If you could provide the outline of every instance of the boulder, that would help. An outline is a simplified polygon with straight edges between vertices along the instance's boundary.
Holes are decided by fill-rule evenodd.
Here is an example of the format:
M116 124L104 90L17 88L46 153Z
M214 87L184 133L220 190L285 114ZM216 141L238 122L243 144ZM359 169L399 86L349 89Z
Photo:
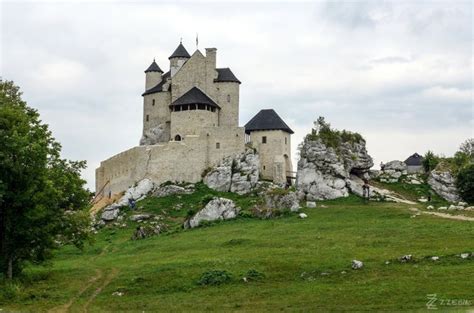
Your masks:
M372 159L367 153L364 141L356 143L344 143L337 150L331 147L326 147L321 140L305 140L301 148L300 155L300 160L298 163L297 178L296 185L299 197L309 201L331 199L349 196L349 191L346 181L352 173L360 177L368 177L368 171L373 165Z
M131 218L128 218L132 221L136 221L136 222L145 220L149 219L153 217L153 216L154 215L145 213L143 214L135 214L129 217Z
M363 266L363 262L361 261L356 260L352 260L352 269L357 270L362 268Z
M184 228L193 228L199 226L202 221L210 221L232 219L238 216L239 209L232 200L224 198L214 198L201 210L185 223Z
M384 171L392 170L396 172L405 172L406 175L407 169L407 165L403 162L398 160L394 160L384 164L383 168L383 172Z
M159 125L150 129L144 134L143 135L140 140L140 145L154 145L161 142L165 142L169 141L169 137L170 135L168 130L167 129L165 124L159 124Z
M462 200L457 191L455 183L455 179L450 172L446 171L438 171L434 170L430 172L428 179L428 183L435 192L446 200L452 202L458 202Z
M194 191L194 184L190 184L185 186L184 187L176 185L163 185L158 188L153 192L153 196L159 197L163 197L172 195L181 194L192 194Z
M149 193L153 191L154 187L155 187L153 183L150 179L144 179L138 182L136 186L130 187L125 193L117 202L112 204L105 208L104 208L103 212L101 216L102 220L109 222L114 220L118 217L121 207L129 206L129 200L132 199L138 201L144 199Z
M298 211L300 207L298 198L295 192L284 190L277 189L269 191L265 195L265 203L267 208L272 209L284 210L287 209L293 212Z
M407 173L407 165L403 162L398 160L394 160L384 164L382 169L378 177L379 181L387 183L393 183L398 182L402 175L406 175Z
M299 217L302 219L307 218L307 215L304 213L299 213Z
M256 187L259 177L259 157L254 150L248 148L245 152L235 156L231 156L224 159L216 166L210 169L203 179L204 183L209 187L215 190L225 192L234 192L240 194L245 194L250 192Z
M316 208L316 202L312 201L307 201L306 203L306 207L311 208Z

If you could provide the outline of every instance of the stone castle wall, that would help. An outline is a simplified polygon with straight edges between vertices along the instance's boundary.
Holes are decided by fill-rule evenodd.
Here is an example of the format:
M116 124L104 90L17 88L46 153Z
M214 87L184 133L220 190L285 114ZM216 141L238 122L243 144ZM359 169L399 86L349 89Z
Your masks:
M244 128L232 127L203 127L201 134L185 136L183 141L177 142L172 141L167 143L148 146L140 146L132 148L103 161L96 171L96 192L100 191L107 181L111 181L103 191L103 195L108 195L109 191L113 194L124 191L138 181L147 178L158 184L168 181L178 181L197 182L202 179L201 175L205 169L216 164L225 157L238 154L244 151Z

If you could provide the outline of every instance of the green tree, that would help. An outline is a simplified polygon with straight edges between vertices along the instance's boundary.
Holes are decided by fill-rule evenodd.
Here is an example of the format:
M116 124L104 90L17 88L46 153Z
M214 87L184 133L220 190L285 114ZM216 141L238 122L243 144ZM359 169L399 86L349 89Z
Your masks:
M457 176L456 182L456 186L461 197L466 201L470 203L474 203L474 164L472 163L466 166L460 170Z
M429 149L429 151L425 153L422 163L424 168L426 172L430 172L431 170L435 169L438 164L440 161L440 157L436 155L431 151Z
M83 188L85 181L80 178L80 171L85 168L85 161L76 162L65 160L60 157L61 146L53 137L46 124L41 122L39 114L22 100L20 90L13 82L0 80L0 270L8 279L19 273L26 262L41 263L50 258L53 250L61 244L72 243L80 248L89 236L88 229L89 220L87 210L89 205L90 193Z

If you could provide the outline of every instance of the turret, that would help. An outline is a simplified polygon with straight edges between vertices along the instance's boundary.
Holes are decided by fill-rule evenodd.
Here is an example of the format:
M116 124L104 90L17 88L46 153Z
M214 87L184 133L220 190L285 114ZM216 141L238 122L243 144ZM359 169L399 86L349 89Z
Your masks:
M170 72L172 78L175 74L190 57L191 57L180 41L180 44L169 58L170 62Z
M155 61L154 59L153 61L149 67L145 70L146 79L145 90L148 90L153 87L160 83L162 80L162 76L163 72Z

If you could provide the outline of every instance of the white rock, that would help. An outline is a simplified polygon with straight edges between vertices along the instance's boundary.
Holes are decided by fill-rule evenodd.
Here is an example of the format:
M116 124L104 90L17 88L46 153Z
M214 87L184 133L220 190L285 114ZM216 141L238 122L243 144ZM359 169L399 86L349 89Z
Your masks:
M316 208L316 202L314 201L307 201L306 203L306 207L309 208Z
M399 172L403 172L407 170L407 166L404 162L397 160L393 160L395 161L392 161L385 163L383 169L384 171L391 170L397 171Z
M191 228L197 227L203 221L210 221L232 219L237 217L239 210L235 205L233 201L229 199L223 198L214 198L201 210L194 216L189 220L185 227L189 226Z
M422 183L420 181L413 179L408 183L413 184L419 185Z
M448 208L444 206L443 207L439 207L438 210L447 210Z
M463 259L467 259L470 255L469 253L463 253L459 255L461 256L460 257Z
M449 172L445 172L433 170L430 174L428 178L428 183L435 192L446 200L453 202L457 202L461 200L460 196L458 194L456 187L456 181L454 176Z
M425 198L421 198L417 200L420 202L425 203L429 200Z
M431 260L436 261L438 261L440 258L437 256L433 256L432 255Z
M461 206L466 207L468 204L465 202L461 202L463 201L459 202L458 201L458 206Z
M357 270L357 269L361 269L363 266L363 262L361 261L356 260L352 260L352 269Z
M105 208L103 212L102 211L101 219L104 221L109 222L115 220L118 216L120 211L118 207L116 206L110 206L106 208Z
M299 213L299 217L302 219L307 218L307 215L304 213Z
M399 259L401 262L407 262L412 260L412 255L405 255L403 256Z
M153 215L149 214L137 214L130 216L129 220L130 219L132 221L141 221L149 219L153 217Z
M435 208L431 205L430 205L426 208L429 210L433 210Z

